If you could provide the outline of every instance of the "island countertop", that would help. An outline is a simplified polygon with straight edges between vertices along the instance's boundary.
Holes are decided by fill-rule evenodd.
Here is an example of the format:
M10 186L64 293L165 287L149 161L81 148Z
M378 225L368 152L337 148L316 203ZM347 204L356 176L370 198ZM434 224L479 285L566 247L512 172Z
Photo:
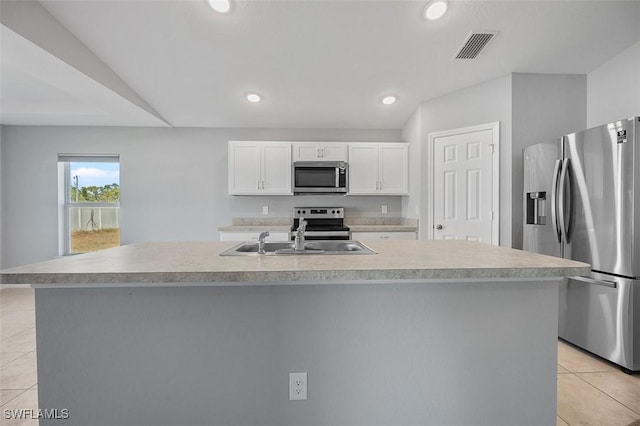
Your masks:
M3 284L62 285L87 284L102 285L136 283L147 284L232 283L335 282L385 280L397 280L558 277L589 274L588 264L513 249L466 241L429 241L385 240L365 243L379 254L371 255L244 256L219 256L219 254L237 244L233 242L176 242L138 243L80 255L65 257L2 270L1 278Z

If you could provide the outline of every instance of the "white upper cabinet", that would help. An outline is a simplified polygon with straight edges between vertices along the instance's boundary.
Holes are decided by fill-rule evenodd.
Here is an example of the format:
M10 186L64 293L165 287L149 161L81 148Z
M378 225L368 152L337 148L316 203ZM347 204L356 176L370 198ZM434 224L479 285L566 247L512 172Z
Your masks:
M293 161L347 161L347 144L338 142L293 142Z
M381 193L388 194L408 194L408 145L404 143L387 143L379 145L379 175L380 185L379 189Z
M349 145L349 195L406 195L408 191L408 145L404 143L354 143Z
M292 157L291 152L291 143L285 142L237 141L230 141L228 145L228 182L230 195L292 195L291 170Z
M348 194L374 194L378 193L378 144L374 143L370 143L349 144L349 181Z

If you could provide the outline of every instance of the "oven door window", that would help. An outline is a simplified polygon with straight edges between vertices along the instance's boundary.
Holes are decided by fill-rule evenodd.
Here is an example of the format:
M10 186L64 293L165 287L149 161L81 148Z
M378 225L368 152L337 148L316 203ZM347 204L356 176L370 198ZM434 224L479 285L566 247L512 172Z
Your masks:
M336 169L332 167L331 168L323 167L295 167L295 186L298 187L318 188L329 187L335 187Z

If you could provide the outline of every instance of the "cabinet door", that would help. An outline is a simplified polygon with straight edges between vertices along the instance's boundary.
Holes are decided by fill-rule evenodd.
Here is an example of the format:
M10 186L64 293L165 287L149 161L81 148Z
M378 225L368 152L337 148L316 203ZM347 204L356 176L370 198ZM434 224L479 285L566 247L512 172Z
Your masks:
M293 161L316 161L320 160L321 149L319 145L315 143L306 143L292 143L293 151Z
M349 186L348 190L350 195L377 194L379 185L378 174L378 144L358 143L349 145Z
M340 142L332 143L328 142L322 143L293 143L293 161L347 161L347 144Z
M320 156L322 161L347 161L347 143L325 143L320 146Z
M292 173L291 150L291 143L281 142L281 143L276 142L272 143L262 143L263 152L262 169L262 194L277 195L289 195L293 194L291 181Z
M244 195L257 194L261 191L260 187L261 179L260 171L261 155L261 148L259 144L254 142L229 142L228 147L228 180L229 194L234 195Z
M390 195L403 195L408 193L408 148L407 144L401 143L385 143L380 145L379 150L379 193Z

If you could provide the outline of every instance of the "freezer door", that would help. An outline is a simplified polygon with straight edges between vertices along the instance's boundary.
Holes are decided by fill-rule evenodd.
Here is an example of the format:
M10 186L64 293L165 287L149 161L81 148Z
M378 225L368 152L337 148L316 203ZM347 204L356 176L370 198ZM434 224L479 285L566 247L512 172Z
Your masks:
M634 143L634 120L625 120L564 137L564 152L567 178L563 180L561 175L560 184L565 210L559 214L564 221L567 243L564 247L564 257L589 263L594 271L616 274L632 278L640 276L640 263L636 258L634 266L634 247L638 231L634 231L634 217L637 212L634 211L634 192L638 193L638 185L633 182L638 179L638 173L634 178L634 150L638 149Z
M561 145L559 139L545 143L533 145L523 149L523 186L524 190L523 199L523 250L559 257L562 257L561 245L558 238L557 215L555 209L555 185L559 172Z
M559 337L582 348L613 362L629 370L640 371L640 280L632 280L603 274L593 273L591 277L570 277L560 286L559 309Z

